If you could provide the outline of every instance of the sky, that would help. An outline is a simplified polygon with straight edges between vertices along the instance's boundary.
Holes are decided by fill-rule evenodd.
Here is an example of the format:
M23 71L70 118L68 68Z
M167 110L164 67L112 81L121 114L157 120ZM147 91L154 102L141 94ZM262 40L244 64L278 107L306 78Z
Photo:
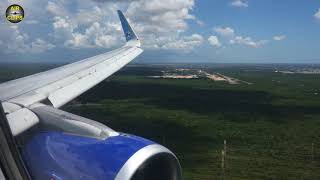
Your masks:
M140 63L275 63L320 63L320 0L184 0L50 0L0 0L0 11L2 15L0 21L0 62L47 62L52 63L71 62L99 54L122 46L125 42L117 15L116 10L121 9L129 20L141 40L144 53L134 61ZM25 10L25 19L16 25L7 21L4 16L6 8L12 4L20 4Z

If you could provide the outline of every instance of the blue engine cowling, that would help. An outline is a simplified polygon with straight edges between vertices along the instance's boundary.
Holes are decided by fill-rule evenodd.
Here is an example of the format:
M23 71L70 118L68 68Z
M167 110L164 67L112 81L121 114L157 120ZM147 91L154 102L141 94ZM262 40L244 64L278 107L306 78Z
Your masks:
M133 179L149 179L158 180L173 179L171 180L181 179L181 169L178 161L174 154L166 148L151 141L140 137L121 133L117 136L113 136L103 140L64 133L62 132L49 131L36 134L24 147L22 151L22 155L32 178L36 180L49 180L53 179L62 180L109 180L116 179L120 180Z

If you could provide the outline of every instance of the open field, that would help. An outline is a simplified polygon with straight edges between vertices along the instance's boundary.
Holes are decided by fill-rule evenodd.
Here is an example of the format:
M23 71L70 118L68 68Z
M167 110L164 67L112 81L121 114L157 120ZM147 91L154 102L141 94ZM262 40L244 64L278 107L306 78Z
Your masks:
M70 112L99 121L118 131L130 133L151 139L166 146L177 154L181 162L185 180L224 179L258 179L320 179L320 74L291 74L275 73L273 70L241 67L219 67L211 66L206 68L207 72L213 71L228 76L252 83L229 84L225 82L217 82L206 79L151 79L146 76L159 76L161 71L168 66L130 66L103 82L68 105L63 108ZM0 75L1 81L14 78L40 70L31 66L18 69L12 66L1 70ZM227 151L225 173L221 167L221 152L224 140L227 140ZM43 70L52 66L36 66Z

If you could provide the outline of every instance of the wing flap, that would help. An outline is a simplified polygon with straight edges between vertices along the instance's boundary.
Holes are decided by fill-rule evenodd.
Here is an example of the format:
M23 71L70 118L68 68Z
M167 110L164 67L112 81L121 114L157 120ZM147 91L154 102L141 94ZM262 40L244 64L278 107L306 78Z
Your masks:
M36 124L39 123L39 119L38 118L33 112L26 108L23 108L7 115L8 122L10 126L12 134L15 136L25 131Z

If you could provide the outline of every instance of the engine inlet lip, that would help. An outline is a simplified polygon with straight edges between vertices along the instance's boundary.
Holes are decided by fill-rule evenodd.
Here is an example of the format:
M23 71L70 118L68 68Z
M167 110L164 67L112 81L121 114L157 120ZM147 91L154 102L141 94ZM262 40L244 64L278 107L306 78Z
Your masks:
M177 164L176 180L181 179L181 167L179 162L175 154L165 147L158 144L152 144L142 148L130 157L122 167L118 173L115 178L115 180L128 180L132 178L135 173L142 164L150 159L155 156L161 154L167 154L175 159L175 160Z

